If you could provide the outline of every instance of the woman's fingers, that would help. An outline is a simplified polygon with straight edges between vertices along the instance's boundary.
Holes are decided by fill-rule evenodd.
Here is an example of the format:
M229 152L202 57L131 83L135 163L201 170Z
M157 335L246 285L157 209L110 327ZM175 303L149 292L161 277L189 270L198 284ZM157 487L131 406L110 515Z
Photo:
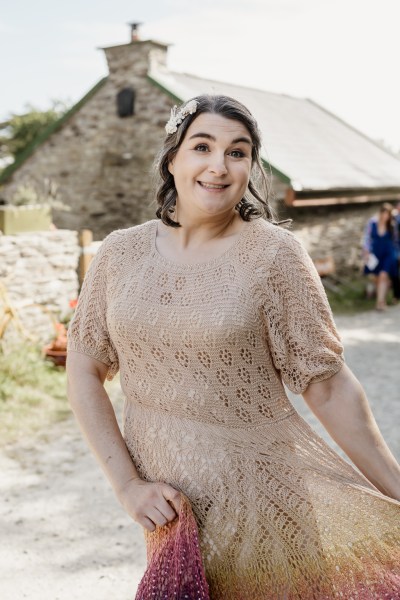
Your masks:
M159 526L163 526L167 524L168 520L161 511L156 508L156 507L152 507L148 509L146 513L146 517L150 519L155 525Z
M147 517L143 517L142 519L138 521L139 524L150 532L154 532L156 528L156 527L152 521L148 518Z
M171 486L162 482L156 483L151 483L140 479L136 479L129 482L123 489L123 494L121 493L119 497L125 509L131 516L134 520L150 531L154 531L156 526L164 527L167 523L175 520L179 514L181 494Z
M165 499L172 505L175 510L175 514L179 516L180 505L181 499L181 495L179 491L166 484L162 485L162 493Z
M167 502L164 506L160 509L153 507L147 510L146 514L141 521L144 526L151 531L155 531L154 530L156 526L163 527L169 522L175 520L176 514L168 504ZM164 514L168 512L168 516ZM165 505L167 509L166 511Z
M155 504L147 509L146 516L154 525L163 527L169 522L171 522L176 519L179 509L180 493L170 486L162 484L161 497ZM173 507L177 507L175 511Z

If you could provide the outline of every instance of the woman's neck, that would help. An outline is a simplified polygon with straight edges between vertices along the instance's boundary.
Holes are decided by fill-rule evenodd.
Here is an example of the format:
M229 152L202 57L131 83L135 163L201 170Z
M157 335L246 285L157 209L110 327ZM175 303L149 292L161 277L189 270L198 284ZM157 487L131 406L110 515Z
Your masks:
M197 218L183 214L177 210L172 218L180 223L181 227L173 229L171 232L180 247L183 249L193 246L198 246L219 239L228 237L237 233L241 228L243 224L242 220L234 209L230 213L226 213L218 216Z

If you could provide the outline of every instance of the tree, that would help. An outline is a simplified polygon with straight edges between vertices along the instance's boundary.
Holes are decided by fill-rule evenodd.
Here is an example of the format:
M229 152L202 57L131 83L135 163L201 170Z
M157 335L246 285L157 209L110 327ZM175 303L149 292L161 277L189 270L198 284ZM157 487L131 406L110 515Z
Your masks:
M69 108L65 102L57 101L53 101L52 107L47 110L42 111L31 105L27 105L27 111L22 114L12 114L8 120L0 124L0 169L11 163L20 156L31 142L35 139L49 126L58 120L66 111Z

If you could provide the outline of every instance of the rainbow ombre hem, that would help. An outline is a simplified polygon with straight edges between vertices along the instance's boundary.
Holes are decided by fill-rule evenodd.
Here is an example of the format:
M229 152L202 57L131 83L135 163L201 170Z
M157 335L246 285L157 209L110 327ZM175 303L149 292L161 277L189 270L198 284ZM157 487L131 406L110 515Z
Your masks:
M199 540L196 522L189 501L181 494L181 505L179 513L179 519L163 527L158 527L153 533L145 532L147 547L148 566L137 592L135 600L210 600L207 582L205 576L199 545Z

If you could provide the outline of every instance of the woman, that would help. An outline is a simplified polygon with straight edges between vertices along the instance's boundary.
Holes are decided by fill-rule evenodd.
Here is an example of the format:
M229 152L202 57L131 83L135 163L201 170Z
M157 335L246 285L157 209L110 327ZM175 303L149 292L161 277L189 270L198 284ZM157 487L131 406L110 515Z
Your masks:
M111 234L103 243L86 278L71 329L68 359L69 393L74 412L92 448L126 511L149 532L176 519L181 491L190 499L199 528L202 554L212 600L238 600L350 598L400 598L400 469L378 430L362 388L343 361L342 348L322 286L311 260L293 234L275 224L260 182L266 182L259 155L260 135L254 118L242 104L225 96L199 96L172 114L159 160L158 220ZM332 436L362 473L345 462L317 436L291 406L282 384L302 395ZM102 382L119 370L126 399L123 440Z
M364 235L363 252L365 264L363 274L373 276L376 282L376 309L383 312L387 307L387 296L390 286L391 279L395 280L397 273L397 266L396 247L397 243L396 236L392 220L392 206L386 202L380 207L378 215L369 220L365 229Z

